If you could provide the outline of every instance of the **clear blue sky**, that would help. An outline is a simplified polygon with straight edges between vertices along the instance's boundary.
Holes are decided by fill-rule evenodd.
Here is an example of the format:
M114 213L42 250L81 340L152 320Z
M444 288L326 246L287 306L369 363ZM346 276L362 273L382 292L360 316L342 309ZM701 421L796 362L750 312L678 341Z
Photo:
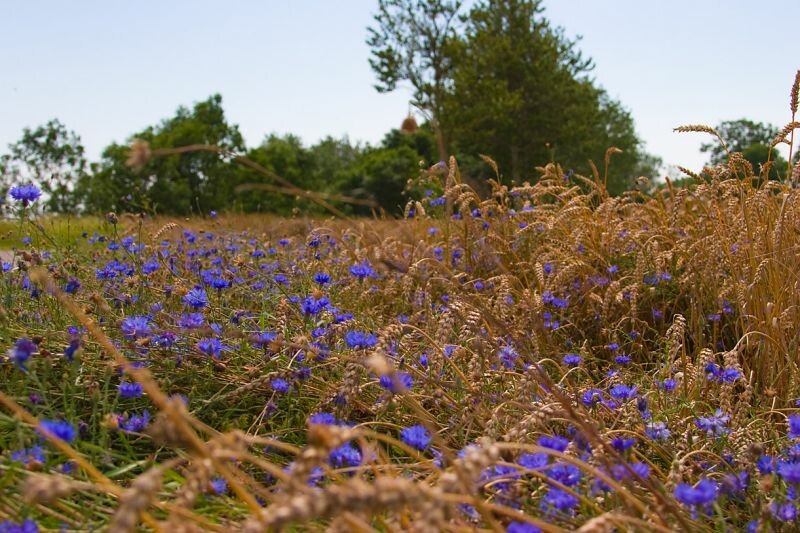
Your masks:
M258 144L269 132L298 134L308 145L327 135L375 143L391 128L399 126L406 113L410 90L406 88L388 95L374 92L365 37L377 0L324 0L212 2L208 1L75 2L6 0L0 22L0 148L17 139L25 126L33 127L55 117L80 134L91 158L96 158L107 143L125 141L130 134L173 114L176 108L221 92L228 118L239 125L249 145ZM596 61L595 79L632 111L638 130L650 150L669 163L698 168L706 158L697 149L704 139L700 134L674 134L671 128L688 123L716 124L719 120L746 117L782 126L789 120L788 93L800 60L795 39L800 13L800 1L786 1L764 7L746 0L713 1L707 0L637 1L545 0L546 14L570 36L583 35L581 50Z

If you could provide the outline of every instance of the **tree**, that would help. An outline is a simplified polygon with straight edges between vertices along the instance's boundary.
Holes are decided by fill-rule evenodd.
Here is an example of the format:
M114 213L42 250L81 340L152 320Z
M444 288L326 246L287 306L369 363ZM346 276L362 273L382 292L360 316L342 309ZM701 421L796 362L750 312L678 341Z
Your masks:
M418 176L420 169L419 162L424 161L429 165L436 150L435 136L430 125L425 123L415 132L410 134L394 129L385 136L380 146L364 149L351 167L342 172L343 178L338 187L343 193L354 197L375 200L383 210L392 215L400 215L407 200L404 194L409 179ZM355 212L365 214L370 211L360 208L353 208Z
M768 160L774 162L769 172L769 179L783 179L786 173L787 163L778 152L771 149L771 143L779 133L779 129L772 125L743 118L736 120L723 121L715 128L724 142L724 146L716 140L702 144L700 148L701 152L709 154L709 165L714 166L727 163L728 159L728 153L740 152L745 159L751 164L756 175L760 173L762 167Z
M73 190L76 183L86 175L87 164L80 138L75 132L69 131L59 120L55 119L34 129L25 128L21 138L16 143L9 145L9 152L0 157L0 189L23 183L33 183L39 186L44 194L43 203L48 211L56 213L65 213L74 212L78 206Z
M138 173L126 165L128 154L127 147L113 144L104 151L101 162L94 167L93 175L85 181L81 189L87 208L94 211L118 210L125 211L148 210L161 213L182 215L220 209L228 205L232 199L236 164L214 152L196 151L151 158ZM197 144L215 145L231 152L244 152L245 145L237 126L227 123L222 105L222 97L217 94L204 101L196 103L191 110L181 106L173 117L133 135L131 140L136 139L147 142L151 150L170 149Z
M447 160L447 138L441 127L443 100L447 92L453 66L451 47L457 40L458 12L462 4L462 0L379 0L379 9L374 18L377 26L368 28L369 36L367 43L372 50L369 62L378 79L376 89L380 92L390 92L396 89L399 82L408 81L414 89L412 104L425 114L436 132L440 160Z
M623 152L615 156L610 170L608 188L613 195L632 187L636 172L653 172L645 163L652 162L642 150L630 113L598 87L590 77L594 63L582 55L575 40L567 39L562 28L554 28L542 14L544 10L539 0L492 0L479 3L469 13L464 36L453 48L454 54L451 89L446 98L443 113L453 137L453 146L462 154L488 153L510 176L512 182L519 182L532 176L535 167L554 161L583 174L589 174L589 158L601 166L608 146L617 146Z

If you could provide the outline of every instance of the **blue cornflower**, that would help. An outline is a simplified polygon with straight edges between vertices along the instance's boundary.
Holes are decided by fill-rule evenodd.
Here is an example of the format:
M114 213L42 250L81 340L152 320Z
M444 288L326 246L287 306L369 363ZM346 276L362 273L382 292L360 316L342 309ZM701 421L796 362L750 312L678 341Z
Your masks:
M562 362L568 366L575 366L581 364L582 358L577 354L572 353L564 355Z
M666 428L666 424L663 422L648 422L646 426L645 432L647 436L655 440L666 440L670 437L671 431Z
M741 373L737 369L733 368L725 368L722 370L721 381L730 384L735 382L741 377Z
M66 421L62 420L42 420L40 423L40 428L45 430L52 435L66 442L72 442L77 435L77 431L73 425Z
M254 346L258 348L263 349L267 348L272 342L278 338L277 333L272 331L265 331L254 334L251 340Z
M418 450L423 451L430 445L431 439L431 435L425 427L421 425L414 425L400 430L400 439L406 444Z
M656 380L656 385L660 388L667 392L673 391L677 388L678 382L674 379L666 379L662 382Z
M739 495L747 489L749 481L749 474L746 470L738 473L730 473L724 476L721 482L721 490L726 494L733 496Z
M582 471L575 465L563 463L555 463L552 467L548 468L545 472L548 477L566 486L570 487L579 483L582 477Z
M205 322L205 316L201 313L197 312L197 313L182 314L179 322L179 326L186 329L197 329L203 326Z
M776 470L779 476L783 478L788 483L794 485L800 484L800 463L784 461L782 460L778 462Z
M624 401L629 400L633 398L637 395L638 388L635 386L630 386L623 384L617 384L610 389L609 394L615 399L620 401Z
M313 414L309 417L308 422L310 424L331 425L335 425L340 424L338 420L333 414L326 412L322 412Z
M501 347L498 351L498 357L503 365L507 368L515 368L515 362L518 357L518 353L514 347L507 345Z
M639 477L646 480L649 477L651 470L650 466L644 463L638 462L628 463L627 467L623 464L616 464L611 466L611 473L614 478L619 481L625 480L633 477L631 470Z
M351 266L349 270L351 274L357 278L361 279L375 275L372 267L364 262L360 264L356 264Z
M508 524L506 528L506 533L540 533L542 532L541 528L529 523L525 522L516 521Z
M122 321L121 328L123 335L128 339L134 339L147 337L152 334L152 329L149 316L136 315L135 316L127 317Z
M612 445L618 452L622 453L634 446L636 443L636 438L614 437L610 440Z
M539 469L547 465L549 460L548 454L544 452L537 453L529 453L520 455L516 463L525 468L533 470Z
M305 316L311 316L317 314L330 305L330 302L328 298L324 296L318 299L317 299L312 296L308 296L302 301L301 308Z
M323 272L319 272L314 275L313 280L316 283L320 285L325 285L331 282L331 276L328 274Z
M6 520L0 523L0 533L39 533L39 525L32 519L26 519L19 523L13 522L10 520Z
M362 462L362 452L353 444L349 442L331 451L328 459L331 466L335 468L356 467Z
M615 362L618 364L625 364L630 363L632 359L630 356L626 355L620 355L615 357Z
M24 337L17 340L13 348L8 351L9 359L17 365L21 370L25 371L27 370L26 363L32 355L38 352L38 346L30 339Z
M793 414L788 417L788 429L789 427L788 436L793 439L797 439L800 438L800 414Z
M553 487L547 492L541 502L540 506L542 511L547 512L558 511L564 513L571 511L579 504L579 499L575 496L561 489Z
M604 392L599 389L593 388L584 392L581 397L581 402L587 407L593 407L605 399Z
M197 348L202 352L206 354L215 358L219 358L222 350L228 348L217 338L205 338L200 340L197 344Z
M204 289L200 286L196 286L188 291L188 293L184 296L183 301L188 305L192 307L197 309L202 308L208 305L208 297Z
M712 480L707 478L703 478L694 486L684 483L679 484L675 489L674 494L676 498L685 505L690 506L704 506L716 501L719 492L717 483Z
M210 483L211 483L211 487L213 491L216 495L223 495L227 492L228 488L227 482L225 478L217 476L212 479Z
M74 294L81 288L81 284L77 278L70 277L63 289L66 293L70 294Z
M721 409L716 409L715 414L709 417L702 417L695 420L697 427L706 432L708 437L716 436L717 437L730 433L730 429L726 427L727 424L730 420L730 416L723 413Z
M555 450L559 452L564 452L567 448L569 444L569 440L565 438L560 436L555 436L545 435L538 438L537 444L542 447Z
M20 463L27 466L33 463L45 464L46 460L44 449L41 445L35 445L30 448L24 448L11 452L10 457L12 461Z
M756 465L758 470L761 475L765 475L773 473L775 466L775 459L768 455L762 455L757 459Z
M125 432L132 433L141 433L149 424L150 418L150 414L148 410L144 410L140 416L135 414L124 417L118 415L117 418L119 424L119 428Z
M134 398L142 396L143 392L143 387L141 384L134 382L122 382L118 387L118 391L120 395L125 398Z
M271 381L271 386L272 390L279 393L284 393L288 392L289 388L289 383L285 379L281 378L277 378Z
M782 522L792 522L796 520L798 515L797 507L791 502L780 505L776 502L772 502L769 507L771 514L778 520Z
M41 190L36 186L32 184L13 186L9 191L10 196L17 201L22 202L23 206L27 206L28 204L37 200L41 195Z
M389 375L384 375L380 377L379 382L381 386L394 393L398 393L412 388L414 382L412 376L407 373L400 372L393 377Z
M344 338L346 345L350 348L366 349L374 346L378 343L378 339L374 334L356 330L351 330L345 333Z

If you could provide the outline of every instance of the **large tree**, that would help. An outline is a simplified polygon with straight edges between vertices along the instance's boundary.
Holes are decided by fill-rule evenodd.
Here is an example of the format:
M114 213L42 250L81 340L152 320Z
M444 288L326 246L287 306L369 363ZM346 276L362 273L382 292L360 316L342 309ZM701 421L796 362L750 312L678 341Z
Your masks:
M87 164L80 138L75 132L69 130L59 121L55 119L34 129L25 128L21 138L15 143L8 146L9 152L0 157L0 190L10 186L25 183L33 183L40 187L44 193L43 203L48 211L58 213L74 212L78 206L73 190L77 182L86 176Z
M632 185L637 173L654 171L641 163L648 161L641 148L630 113L598 87L590 76L593 69L592 61L584 57L577 46L577 41L566 37L563 29L552 26L543 14L543 8L539 0L491 0L479 3L470 11L465 33L459 44L454 64L452 89L445 101L444 115L458 151L467 154L485 153L494 158L509 179L516 182L533 177L535 167L554 161L583 173L589 173L589 158L601 166L607 147L615 146L623 150L615 156L609 174L609 191L618 194Z
M436 132L439 158L447 159L447 136L441 127L444 99L452 79L453 57L451 48L457 40L458 12L463 2L459 0L379 0L378 13L374 16L375 26L368 28L369 36L367 42L373 51L369 62L377 76L378 82L375 87L380 92L390 92L396 89L400 82L409 82L414 91L412 103L426 116Z
M101 162L95 166L93 174L82 186L87 208L95 211L116 210L133 211L148 210L160 213L178 214L203 213L228 206L232 197L236 164L217 153L206 151L194 151L150 158L140 169L132 169L126 163L129 156L128 147L112 143L104 152ZM245 148L243 139L236 125L229 124L225 116L220 95L214 95L206 100L196 103L192 109L180 107L174 116L155 126L149 127L130 138L148 143L151 151L166 150L199 144L217 146L229 152L242 153Z
M755 175L760 175L764 165L769 161L773 163L769 171L769 179L783 179L786 173L787 163L779 153L771 148L771 144L778 134L780 130L773 125L742 118L743 119L723 121L715 128L726 145L724 145L716 140L701 145L700 151L709 154L708 164L712 166L724 164L728 161L728 153L739 152L752 166Z

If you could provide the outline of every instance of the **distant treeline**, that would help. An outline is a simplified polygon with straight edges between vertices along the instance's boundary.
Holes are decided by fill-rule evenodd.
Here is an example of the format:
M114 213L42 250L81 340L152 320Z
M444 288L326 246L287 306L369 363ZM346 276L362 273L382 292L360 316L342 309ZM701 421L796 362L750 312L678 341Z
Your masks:
M480 155L485 154L496 161L500 180L508 184L536 180L536 167L558 161L567 174L602 175L612 196L631 189L639 176L654 177L662 162L644 150L629 112L597 85L591 75L593 66L561 28L550 25L538 0L496 0L476 3L465 13L457 0L379 0L374 25L367 31L377 91L388 92L403 84L413 88L411 103L422 124L409 115L400 128L388 132L378 146L351 143L347 138L328 138L306 147L296 135L269 135L256 147L247 147L237 126L226 119L220 94L176 111L175 115L130 136L126 144L110 144L97 162L87 162L79 137L57 120L25 132L0 160L0 193L13 185L33 182L44 190L43 207L50 212L147 212L180 215L218 211L289 213L294 209L313 212L326 202L342 213L366 214L374 210L395 214L402 213L408 181L450 155L456 155L463 175L478 191L486 179L499 177ZM772 153L769 136L778 132L771 126L741 120L722 124L729 151L742 151L755 168ZM713 144L704 147L714 164L728 154L723 147ZM616 147L608 169L609 147ZM302 191L315 191L314 199Z

